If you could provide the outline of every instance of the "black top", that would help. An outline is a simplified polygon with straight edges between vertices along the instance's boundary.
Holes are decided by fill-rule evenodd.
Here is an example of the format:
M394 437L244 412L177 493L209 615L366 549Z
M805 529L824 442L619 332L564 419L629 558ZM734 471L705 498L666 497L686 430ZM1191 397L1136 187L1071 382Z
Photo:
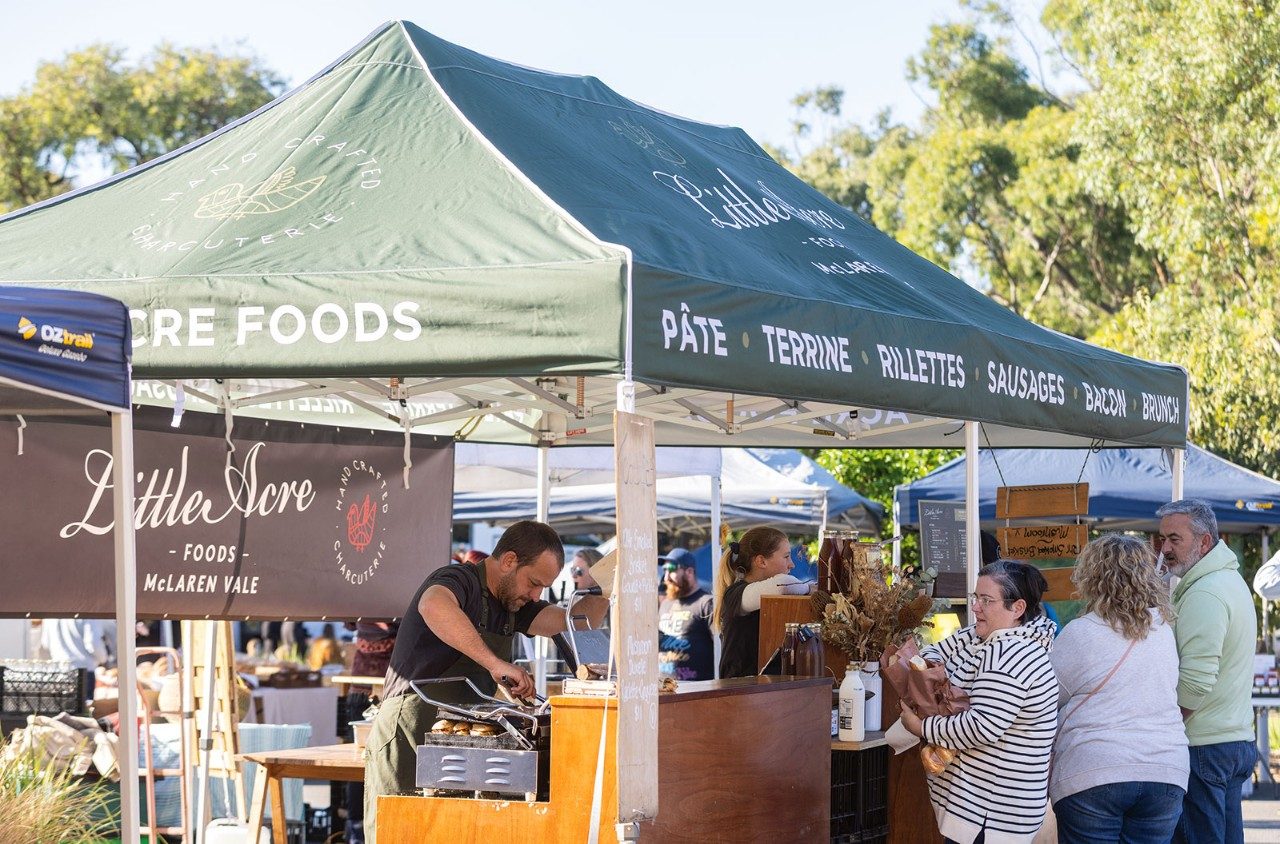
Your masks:
M660 671L679 680L709 680L714 678L714 648L710 624L713 602L712 596L699 588L683 598L663 600L660 607L658 627Z
M384 700L409 692L409 680L440 678L463 654L441 641L429 628L418 609L422 595L431 585L445 586L454 594L464 615L482 632L509 636L516 632L525 633L534 619L548 603L544 601L528 602L514 615L506 610L486 588L484 582L484 563L476 565L461 563L441 567L427 577L412 598L399 629L385 679Z
M723 596L721 613L722 627L722 650L720 664L720 678L756 676L758 669L758 650L760 615L759 609L744 615L739 614L746 585L746 580L739 580L727 588Z

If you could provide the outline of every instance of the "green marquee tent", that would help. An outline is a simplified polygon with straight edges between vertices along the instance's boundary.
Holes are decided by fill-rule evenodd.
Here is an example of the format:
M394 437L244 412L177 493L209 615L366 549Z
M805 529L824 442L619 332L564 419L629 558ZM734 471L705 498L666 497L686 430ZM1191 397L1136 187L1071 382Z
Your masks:
M138 399L170 401L178 384L189 398L262 415L453 432L470 419L472 439L562 443L608 442L617 382L635 380L638 412L656 419L658 442L755 445L958 445L954 419L981 420L991 444L1067 446L1095 441L1180 447L1185 443L1187 383L1183 369L1129 358L1035 326L888 238L785 171L741 130L685 120L627 100L594 78L542 72L483 57L403 22L391 22L299 88L207 138L109 180L0 218L0 283L85 289L120 298L132 309Z

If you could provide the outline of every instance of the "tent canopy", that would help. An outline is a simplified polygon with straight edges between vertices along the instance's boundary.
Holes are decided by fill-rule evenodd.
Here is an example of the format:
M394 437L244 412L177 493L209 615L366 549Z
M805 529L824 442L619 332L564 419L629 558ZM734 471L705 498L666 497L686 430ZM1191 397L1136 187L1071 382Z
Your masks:
M796 452L782 449L725 449L721 450L721 510L723 519L734 525L768 524L787 530L815 532L822 522L825 503L829 523L855 527L864 532L877 532L885 508L842 485L810 459ZM552 487L549 502L550 522L562 531L577 529L594 530L606 527L612 531L616 515L615 489L611 483ZM706 526L711 513L711 494L707 477L688 475L681 477L661 477L656 481L658 518L666 527ZM454 494L454 522L507 522L534 517L537 490L526 487ZM658 463L663 464L666 448L658 448Z
M323 397L367 412L432 433L450 433L471 419L473 441L607 442L618 380L635 380L638 412L655 418L660 443L805 445L954 445L955 419L981 420L993 445L1081 445L1093 440L1179 447L1185 442L1187 383L1182 369L1129 358L1035 326L895 242L785 171L741 130L684 120L627 100L594 78L542 72L498 61L445 42L409 23L390 22L301 87L205 139L102 183L0 218L0 282L91 289L119 297L132 308L137 376L169 380L223 377L227 394L209 397L241 412L291 412L282 403ZM252 378L287 379L271 388L247 383Z
M980 460L980 520L988 526L995 526L995 491L1002 477L1014 486L1082 481L1089 483L1089 522L1102 529L1155 531L1159 526L1153 512L1170 500L1172 476L1162 449L1107 449L1093 454L1086 450L982 450ZM1184 497L1204 499L1212 505L1221 530L1235 534L1280 528L1280 483L1222 459L1197 446L1189 445L1186 453ZM896 497L903 526L918 526L918 502L931 500L958 501L964 500L966 464L961 456L915 482L898 488Z
M0 413L25 415L64 414L78 410L125 411L129 409L129 322L125 306L118 301L90 293L0 286L0 390Z
M538 484L538 455L535 449L522 446L463 442L455 446L454 493L467 493L523 489ZM548 479L552 486L578 486L588 484L610 484L614 482L615 452L610 447L552 448L547 455ZM719 476L721 471L721 450L714 448L687 448L665 447L656 450L655 474L658 478L689 476Z

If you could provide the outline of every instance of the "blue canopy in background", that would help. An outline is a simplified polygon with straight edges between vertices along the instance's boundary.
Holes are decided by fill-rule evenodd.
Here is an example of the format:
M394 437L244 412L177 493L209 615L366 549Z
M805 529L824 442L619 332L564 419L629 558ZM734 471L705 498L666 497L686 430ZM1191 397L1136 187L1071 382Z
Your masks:
M63 411L73 404L115 412L129 408L130 324L126 307L117 300L85 292L0 286L0 408L10 414L19 413L34 414Z
M1162 449L1122 449L1082 450L983 449L980 453L980 518L985 526L995 526L995 491L1004 478L1010 486L1075 482L1077 477L1089 484L1089 523L1100 529L1155 531L1159 525L1154 510L1171 499L1172 475ZM1185 460L1184 497L1205 499L1213 507L1222 532L1245 533L1276 529L1280 524L1280 483L1218 457L1197 446L1188 444ZM916 482L898 487L895 495L903 527L918 527L918 502L930 500L956 501L964 499L966 464L963 456L948 463Z

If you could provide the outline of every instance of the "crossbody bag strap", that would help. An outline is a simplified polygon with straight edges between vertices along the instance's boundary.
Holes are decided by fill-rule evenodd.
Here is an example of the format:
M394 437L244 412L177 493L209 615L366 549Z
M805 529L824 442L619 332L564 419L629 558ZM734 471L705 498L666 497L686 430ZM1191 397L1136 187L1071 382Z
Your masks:
M1128 646L1121 657L1099 684L1065 714L1060 722L1060 726L1086 702L1104 687L1124 663L1136 644L1137 640L1135 639L1130 641Z
M1134 639L1129 641L1128 647L1117 662L1096 687L1089 692L1074 706L1062 716L1058 723L1058 729L1054 737L1054 744L1056 750L1056 743L1061 734L1061 730L1067 719L1094 695L1104 687L1124 663L1138 641ZM1051 781L1053 769L1054 755L1050 757L1049 776Z

